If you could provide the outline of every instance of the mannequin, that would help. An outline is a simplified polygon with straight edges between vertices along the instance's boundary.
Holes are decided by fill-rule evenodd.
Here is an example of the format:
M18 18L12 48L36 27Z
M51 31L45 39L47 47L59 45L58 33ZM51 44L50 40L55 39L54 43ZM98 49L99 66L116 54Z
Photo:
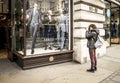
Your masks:
M34 3L34 7L27 10L26 12L27 24L25 24L29 27L30 31L30 36L32 39L31 53L32 55L34 52L35 42L37 34L37 31L39 27L42 27L41 16L40 12L37 7L38 6L37 3Z
M66 30L67 18L63 13L63 10L61 9L59 10L60 16L58 18L58 23L57 28L58 26L57 31L57 40L58 48L56 49L60 50L63 50L65 42L65 34Z
M50 10L46 13L48 14L44 16L44 24L45 22L44 30L44 34L45 40L44 38L45 42L45 49L46 51L48 47L51 51L52 49L52 44L51 43L52 39L51 41L52 33L52 26L51 25L53 20L52 19L52 11Z
M111 22L111 37L117 37L118 35L118 26L117 21L113 22L112 20Z
M111 21L111 37L114 37L114 33L115 27L113 21Z
M117 21L115 21L115 37L118 37L119 34L118 25Z

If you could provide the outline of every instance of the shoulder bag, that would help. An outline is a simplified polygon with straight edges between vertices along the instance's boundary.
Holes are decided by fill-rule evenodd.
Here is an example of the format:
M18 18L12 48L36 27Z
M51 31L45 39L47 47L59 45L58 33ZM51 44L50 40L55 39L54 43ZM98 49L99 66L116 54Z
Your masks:
M95 48L100 48L103 44L104 40L98 35L97 41L95 43Z

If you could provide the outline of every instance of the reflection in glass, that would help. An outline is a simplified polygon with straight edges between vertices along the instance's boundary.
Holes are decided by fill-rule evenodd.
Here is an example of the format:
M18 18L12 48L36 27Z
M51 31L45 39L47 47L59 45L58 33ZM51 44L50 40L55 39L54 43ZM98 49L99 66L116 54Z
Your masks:
M15 47L14 50L21 51L23 51L24 46L24 42L23 29L23 2L20 0L15 0L17 1L13 1L15 2L15 6L13 12L12 12L14 16L12 18L14 17L13 22L14 20L14 24L15 30L14 28L15 37L14 42L15 40L14 47Z
M26 22L25 20L26 28L26 38L27 36L26 43L26 53L27 55L36 54L44 53L55 52L61 51L68 50L69 46L69 34L69 18L68 14L69 10L68 4L69 4L68 0L63 1L65 2L58 0L40 0L36 1L32 0L28 0L26 3L27 6L25 12Z

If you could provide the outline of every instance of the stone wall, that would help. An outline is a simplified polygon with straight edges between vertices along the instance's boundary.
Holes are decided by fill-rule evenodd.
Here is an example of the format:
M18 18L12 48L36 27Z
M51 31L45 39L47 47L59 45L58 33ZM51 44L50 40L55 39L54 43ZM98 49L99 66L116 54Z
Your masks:
M87 39L85 37L86 27L87 29L90 24L95 24L99 30L100 34L100 36L104 36L105 34L105 30L103 28L103 23L105 22L105 18L104 13L105 3L104 5L101 1L100 3L100 0L74 0L73 5L74 5L73 8L74 6L73 15L74 22L73 25L73 40L74 38L73 43L74 41L73 47L75 52L74 53L74 60L81 63L85 63L85 62L89 61L89 54L87 46ZM106 47L105 45L100 48L95 51L97 51L96 53L97 57L99 57L105 55L106 51Z

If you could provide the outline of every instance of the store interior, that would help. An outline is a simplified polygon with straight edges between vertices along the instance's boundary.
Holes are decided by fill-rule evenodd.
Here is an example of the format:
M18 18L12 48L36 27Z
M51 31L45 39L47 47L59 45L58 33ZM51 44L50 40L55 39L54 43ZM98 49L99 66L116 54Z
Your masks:
M105 34L104 39L105 37L105 40L109 43L109 47L111 44L119 44L120 42L120 9L119 5L115 4L116 3L111 3L106 1L105 3L106 5L105 14L106 20L104 24Z

